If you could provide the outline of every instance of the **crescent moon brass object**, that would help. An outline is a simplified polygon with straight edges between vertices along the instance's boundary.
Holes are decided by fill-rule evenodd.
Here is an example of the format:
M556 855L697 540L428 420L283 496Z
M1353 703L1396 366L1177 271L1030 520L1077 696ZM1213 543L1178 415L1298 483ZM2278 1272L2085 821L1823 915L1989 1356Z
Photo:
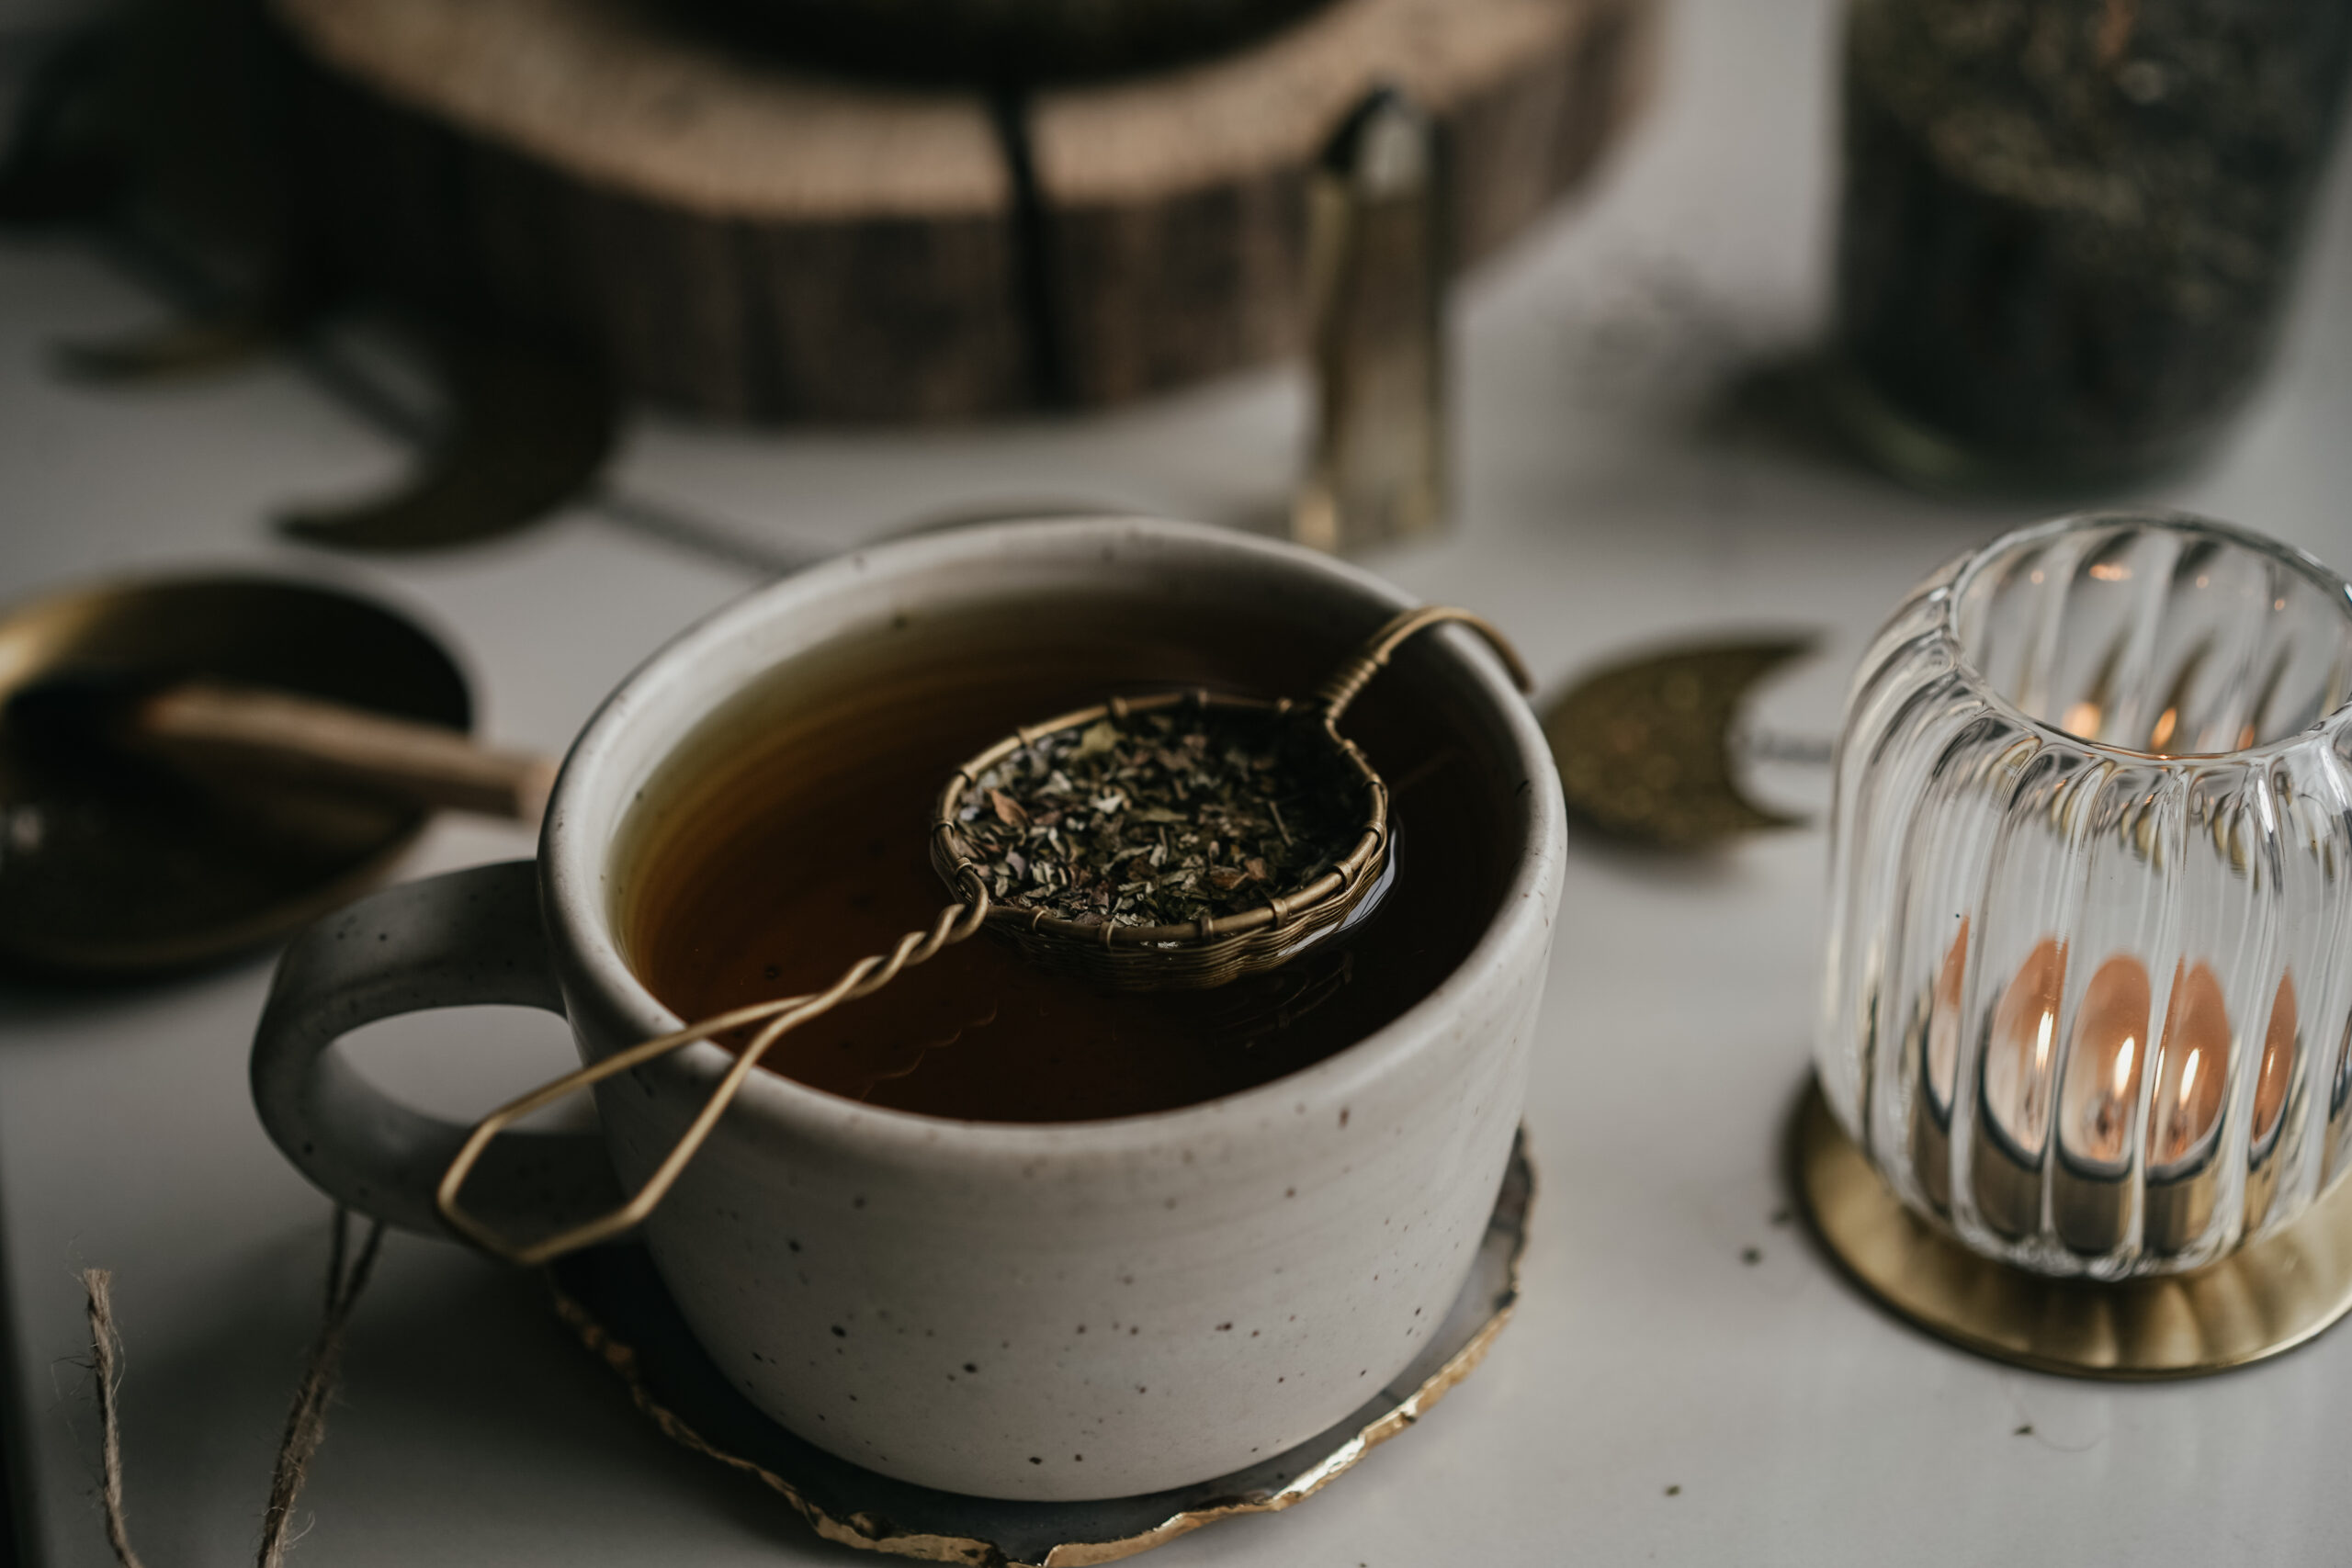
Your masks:
M1801 825L1802 819L1758 806L1743 794L1734 766L1734 730L1739 705L1751 686L1773 670L1814 650L1811 637L1784 637L1672 648L1605 667L1581 679L1550 705L1543 716L1572 818L1607 837L1674 851L1703 850L1745 834Z
M382 497L284 516L277 525L283 533L310 544L356 550L406 551L450 547L516 532L590 489L613 446L616 415L610 393L593 370L564 358L503 342L447 344L441 355L453 409L451 423L409 483Z

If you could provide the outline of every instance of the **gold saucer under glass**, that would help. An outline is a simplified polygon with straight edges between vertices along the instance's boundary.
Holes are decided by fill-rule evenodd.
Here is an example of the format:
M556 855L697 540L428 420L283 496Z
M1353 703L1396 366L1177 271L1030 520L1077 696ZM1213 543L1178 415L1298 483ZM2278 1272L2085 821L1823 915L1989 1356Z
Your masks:
M2109 1284L2039 1276L1976 1255L1905 1208L1833 1115L1815 1084L1808 1087L1797 1112L1792 1148L1794 1178L1814 1229L1833 1257L1856 1281L1898 1315L1966 1349L2040 1371L2081 1377L2140 1381L2191 1377L2220 1371L2274 1356L2314 1337L2352 1310L2352 1183L2339 1188L2290 1225L2194 1272Z

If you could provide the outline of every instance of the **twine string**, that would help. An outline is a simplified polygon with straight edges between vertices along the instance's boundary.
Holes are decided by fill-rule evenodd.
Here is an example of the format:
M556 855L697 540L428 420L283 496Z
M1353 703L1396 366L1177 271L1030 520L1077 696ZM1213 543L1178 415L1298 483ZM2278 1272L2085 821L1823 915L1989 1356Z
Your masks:
M143 1568L129 1540L125 1513L118 1396L120 1345L112 1313L110 1270L93 1268L83 1270L93 1362L96 1398L101 1430L101 1497L107 1538L121 1568Z
M377 1258L384 1227L381 1220L372 1221L355 1258L345 1267L349 1247L350 1212L339 1206L335 1211L321 1325L308 1350L303 1376L289 1408L273 1471L256 1568L281 1568L294 1506L324 1436L326 1413L334 1393L350 1317Z
M349 1320L375 1264L384 1227L381 1221L372 1221L355 1258L350 1256L350 1212L338 1206L334 1214L321 1326L311 1342L276 1456L256 1568L282 1568L293 1509L324 1436L326 1412L333 1399ZM120 1337L113 1318L110 1270L88 1268L83 1271L101 1438L101 1499L108 1541L121 1568L144 1568L128 1537L119 1425Z

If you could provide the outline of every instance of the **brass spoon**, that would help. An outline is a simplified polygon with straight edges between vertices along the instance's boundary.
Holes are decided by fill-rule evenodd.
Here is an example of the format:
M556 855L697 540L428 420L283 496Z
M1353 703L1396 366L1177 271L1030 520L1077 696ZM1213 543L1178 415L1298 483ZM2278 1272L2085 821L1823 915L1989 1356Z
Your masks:
M43 744L100 748L120 757L153 761L199 782L232 790L255 783L356 792L401 806L457 810L535 824L542 814L558 769L548 757L482 746L462 731L293 693L205 679L192 679L145 689L104 676L62 672L19 689L6 703L7 726Z

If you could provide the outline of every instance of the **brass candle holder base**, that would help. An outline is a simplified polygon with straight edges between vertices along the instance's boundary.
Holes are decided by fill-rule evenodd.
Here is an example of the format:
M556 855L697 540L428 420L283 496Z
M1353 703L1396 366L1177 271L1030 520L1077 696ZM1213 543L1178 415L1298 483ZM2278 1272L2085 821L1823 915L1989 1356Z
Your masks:
M2303 1344L2352 1311L2352 1183L2338 1189L2293 1224L2197 1271L2111 1284L2039 1276L1976 1255L1905 1208L1837 1121L1815 1083L1804 1093L1792 1133L1792 1171L1812 1226L1833 1258L1864 1290L1902 1318L1966 1349L2039 1371L2090 1378L2141 1381L2202 1376L2263 1359Z

